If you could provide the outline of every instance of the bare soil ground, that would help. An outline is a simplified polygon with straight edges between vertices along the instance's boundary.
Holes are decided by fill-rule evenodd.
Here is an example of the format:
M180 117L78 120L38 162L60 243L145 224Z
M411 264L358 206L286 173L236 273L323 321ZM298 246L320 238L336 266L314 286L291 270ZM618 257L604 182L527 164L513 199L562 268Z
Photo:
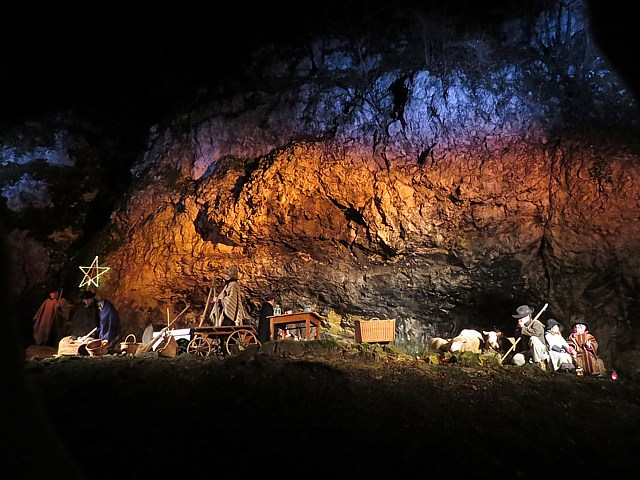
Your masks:
M31 391L44 420L35 424L34 435L49 428L61 451L54 459L33 451L18 462L50 462L52 475L66 470L65 478L120 479L173 478L246 478L261 474L314 479L325 475L388 476L395 478L430 478L437 476L509 479L544 478L637 478L635 456L640 434L640 385L622 378L615 380L546 373L533 366L505 367L490 359L469 367L462 362L446 366L429 364L423 359L380 348L364 349L307 342L271 342L260 348L224 358L184 355L163 359L153 352L135 356L48 358L46 350L29 349L25 374ZM69 474L75 468L79 477Z

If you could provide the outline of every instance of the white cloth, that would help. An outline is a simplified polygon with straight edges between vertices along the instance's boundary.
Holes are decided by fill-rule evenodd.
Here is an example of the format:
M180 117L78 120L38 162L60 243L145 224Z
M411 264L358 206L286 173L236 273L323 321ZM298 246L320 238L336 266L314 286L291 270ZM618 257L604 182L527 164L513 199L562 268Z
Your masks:
M545 339L549 347L549 354L554 370L557 371L563 363L573 364L573 360L571 356L568 352L570 347L561 334L554 334L549 331L545 332ZM566 351L564 352L557 352L552 350L554 346L562 348Z

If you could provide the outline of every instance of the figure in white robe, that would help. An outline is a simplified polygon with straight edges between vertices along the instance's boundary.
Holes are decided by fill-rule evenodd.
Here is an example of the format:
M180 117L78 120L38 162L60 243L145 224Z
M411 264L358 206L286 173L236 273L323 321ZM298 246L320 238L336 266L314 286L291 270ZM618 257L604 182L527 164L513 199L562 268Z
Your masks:
M570 353L570 346L564 338L560 330L561 325L556 320L551 318L547 322L547 329L545 333L545 339L549 349L549 355L554 371L558 371L561 367L566 370L574 370L573 359Z

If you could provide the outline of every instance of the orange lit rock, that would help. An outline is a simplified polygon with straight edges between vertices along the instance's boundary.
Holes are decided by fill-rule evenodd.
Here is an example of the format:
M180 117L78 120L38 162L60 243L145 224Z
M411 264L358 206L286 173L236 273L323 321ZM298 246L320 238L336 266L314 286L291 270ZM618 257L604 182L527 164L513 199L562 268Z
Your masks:
M253 163L230 158L220 160L213 174L197 183L182 177L171 190L158 181L137 192L117 218L122 245L105 260L120 274L108 293L119 302L135 307L131 314L141 325L140 308L148 308L150 318L160 318L164 305L191 304L196 318L203 309L211 277L221 280L224 268L233 263L239 265L242 283L256 308L263 292L276 291L282 303L300 310L305 303L317 304L319 311L341 311L345 323L359 315L398 319L407 336L468 323L511 328L511 311L522 302L538 306L548 301L553 316L568 325L575 314L585 313L604 336L615 335L600 325L625 315L628 306L616 298L631 286L617 280L619 274L630 282L637 278L639 258L635 252L639 190L633 158L610 157L606 174L595 175L598 158L574 157L560 149L551 151L544 147L511 150L498 158L449 154L441 162L419 165L406 158L383 159L358 148L332 150L322 143L298 143Z

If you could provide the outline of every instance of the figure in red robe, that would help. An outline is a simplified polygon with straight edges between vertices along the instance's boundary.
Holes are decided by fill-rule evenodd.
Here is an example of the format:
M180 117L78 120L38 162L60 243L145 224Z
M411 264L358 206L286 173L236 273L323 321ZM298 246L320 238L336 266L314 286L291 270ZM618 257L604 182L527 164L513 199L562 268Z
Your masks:
M574 358L577 373L587 375L601 375L606 373L602 362L598 357L598 343L596 339L588 330L588 324L581 320L574 323L574 330L566 340L571 348L570 352Z
M55 343L54 332L56 326L62 326L66 320L68 304L65 299L61 297L61 292L57 290L53 290L49 293L49 297L43 302L34 316L33 336L36 345L48 345Z

